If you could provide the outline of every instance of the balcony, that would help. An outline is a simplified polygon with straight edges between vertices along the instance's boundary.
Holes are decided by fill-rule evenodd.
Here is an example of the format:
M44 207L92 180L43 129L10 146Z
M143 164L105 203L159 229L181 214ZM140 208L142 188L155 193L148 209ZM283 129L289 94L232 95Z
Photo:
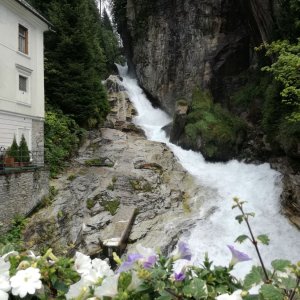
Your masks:
M31 171L44 166L44 151L30 151L28 156L28 152L26 153L22 153L22 151L18 151L13 157L9 155L7 151L4 147L0 147L0 174L7 174Z

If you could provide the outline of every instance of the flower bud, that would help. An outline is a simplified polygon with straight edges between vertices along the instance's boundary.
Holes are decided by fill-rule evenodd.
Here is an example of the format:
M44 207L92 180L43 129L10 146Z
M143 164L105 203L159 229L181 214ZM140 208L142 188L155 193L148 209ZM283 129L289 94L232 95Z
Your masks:
M17 269L20 270L24 270L30 267L31 266L29 262L27 261L21 261Z

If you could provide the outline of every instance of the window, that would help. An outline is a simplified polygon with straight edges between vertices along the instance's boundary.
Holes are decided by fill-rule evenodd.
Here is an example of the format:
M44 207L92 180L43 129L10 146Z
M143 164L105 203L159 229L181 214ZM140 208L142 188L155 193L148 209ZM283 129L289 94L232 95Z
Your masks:
M27 92L27 78L21 75L19 75L19 90L23 92Z
M23 53L28 54L28 29L21 25L19 25L19 41L18 50Z

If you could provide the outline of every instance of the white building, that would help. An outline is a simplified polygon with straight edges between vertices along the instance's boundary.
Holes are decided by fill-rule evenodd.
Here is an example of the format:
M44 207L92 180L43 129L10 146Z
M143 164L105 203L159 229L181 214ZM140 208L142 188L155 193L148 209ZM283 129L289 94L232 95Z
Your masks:
M30 151L43 151L44 140L43 136L44 132L44 70L43 43L43 34L49 27L50 23L31 6L25 0L0 0L0 145L6 148L11 145L14 134L19 142L23 133L25 137Z

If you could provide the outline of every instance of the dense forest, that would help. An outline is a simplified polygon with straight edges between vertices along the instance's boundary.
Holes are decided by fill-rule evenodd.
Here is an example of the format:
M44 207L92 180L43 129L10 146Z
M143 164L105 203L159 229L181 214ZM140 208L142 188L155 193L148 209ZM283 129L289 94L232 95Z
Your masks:
M109 109L105 90L101 82L112 72L114 65L120 58L118 40L105 9L100 16L99 9L95 0L53 0L49 1L37 0L32 0L29 2L53 24L51 30L45 33L45 87L46 105L45 138L46 160L50 165L52 175L56 174L65 161L77 147L85 128L93 128L102 123Z

